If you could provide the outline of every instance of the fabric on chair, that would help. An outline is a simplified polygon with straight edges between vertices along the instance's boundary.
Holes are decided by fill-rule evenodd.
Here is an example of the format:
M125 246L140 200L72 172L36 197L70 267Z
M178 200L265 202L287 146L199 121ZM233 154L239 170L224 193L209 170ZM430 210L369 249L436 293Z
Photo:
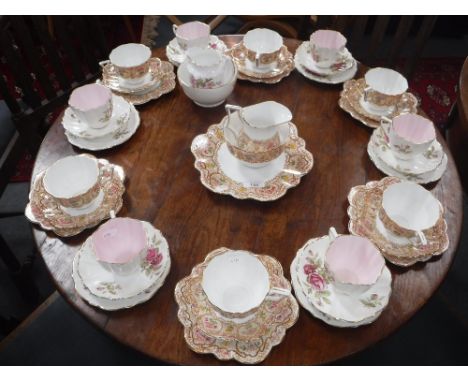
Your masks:
M0 100L0 156L8 145L15 132L15 127L11 119L11 114L4 100Z

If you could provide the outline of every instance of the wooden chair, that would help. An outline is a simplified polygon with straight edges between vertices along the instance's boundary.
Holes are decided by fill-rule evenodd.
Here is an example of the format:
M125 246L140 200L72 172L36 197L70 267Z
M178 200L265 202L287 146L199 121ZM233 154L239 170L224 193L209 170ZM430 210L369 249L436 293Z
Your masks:
M317 21L317 29L333 29L341 32L348 38L348 45L353 54L357 59L370 66L378 64L388 67L396 67L399 58L405 47L410 53L401 71L406 77L410 77L437 20L437 16L387 16L318 16ZM386 35L391 41L389 48L384 44Z
M284 37L299 39L307 39L306 32L308 20L311 18L307 16L284 15L284 16L279 15L275 16L244 16L237 16L246 23L239 29L238 33L243 34L254 28L268 28L276 31Z

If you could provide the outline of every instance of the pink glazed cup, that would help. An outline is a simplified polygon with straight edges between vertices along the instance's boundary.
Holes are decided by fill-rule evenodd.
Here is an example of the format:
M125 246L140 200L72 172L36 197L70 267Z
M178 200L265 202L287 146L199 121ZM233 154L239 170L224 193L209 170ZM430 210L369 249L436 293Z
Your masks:
M342 60L343 55L347 41L347 39L339 32L331 30L316 30L310 37L311 55L317 66L323 68L328 68L332 65Z
M185 23L178 26L174 24L173 26L173 30L179 45L183 50L186 50L193 47L197 47L204 48L208 46L211 32L208 24L203 23L199 21L194 21L192 22Z

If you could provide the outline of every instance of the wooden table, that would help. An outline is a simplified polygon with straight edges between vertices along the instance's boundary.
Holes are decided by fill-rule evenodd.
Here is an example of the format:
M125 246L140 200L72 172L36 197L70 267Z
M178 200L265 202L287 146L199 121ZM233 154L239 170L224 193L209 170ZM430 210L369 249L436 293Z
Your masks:
M308 239L326 234L331 225L341 232L347 232L347 196L350 188L383 177L369 159L366 150L371 130L353 119L337 106L341 86L324 86L310 81L295 71L275 86L239 81L228 103L246 105L273 99L291 108L295 123L315 159L314 167L296 188L290 189L284 197L274 202L243 201L209 192L199 181L199 173L193 167L194 159L190 149L191 140L225 115L224 106L206 110L197 106L185 96L179 86L170 94L139 108L142 123L136 134L126 144L97 154L125 168L127 179L123 210L118 214L148 221L161 230L169 242L172 259L172 269L164 285L149 302L131 309L110 313L89 306L75 293L71 276L72 259L79 246L93 231L88 230L73 238L63 239L34 227L34 236L44 260L61 294L82 314L98 327L121 342L160 360L175 364L202 365L224 365L212 355L199 355L189 349L183 337L183 328L176 318L177 306L173 294L176 283L190 272L193 266L202 261L207 253L222 246L275 256L282 263L285 273L289 278L289 266L297 251ZM445 254L431 261L404 269L390 266L394 279L390 303L377 321L371 325L354 329L340 329L328 326L301 308L299 320L286 334L284 341L274 348L263 364L272 365L318 364L331 362L366 348L387 336L401 326L425 304L443 280L452 262L460 234L462 214L462 193L458 175L452 158L440 134L439 139L449 155L448 167L442 179L430 188L445 207L451 244ZM41 171L61 157L80 152L67 142L58 119L45 138L37 157L34 173ZM287 45L293 53L300 42L288 39ZM228 45L240 40L240 36L224 36ZM163 47L154 51L156 56L165 58Z

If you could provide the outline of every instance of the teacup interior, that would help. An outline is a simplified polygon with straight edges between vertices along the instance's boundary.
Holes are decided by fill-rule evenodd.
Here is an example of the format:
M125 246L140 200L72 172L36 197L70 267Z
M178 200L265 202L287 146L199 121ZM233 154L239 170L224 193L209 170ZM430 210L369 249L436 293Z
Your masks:
M358 285L371 285L375 283L380 275L384 266L385 261L380 252L371 241L364 237L349 235L343 235L337 237L331 244L326 253L326 265L336 281L343 283Z
M400 182L390 186L384 191L383 196L382 205L388 217L401 227L411 230L423 230L434 226L439 218L440 212L440 205L437 199L427 190L415 183L411 182Z
M281 48L283 44L283 40L281 36L276 32L268 29L262 28L258 28L247 32L243 39L243 42L246 48L252 51L256 52L260 54L265 54L272 53L277 51Z
M99 172L98 166L95 159L85 156L70 156L59 160L46 170L43 182L46 191L53 196L59 198L69 198L83 194L93 187L98 180Z
M393 96L403 94L408 89L408 84L406 78L399 73L391 69L383 68L374 68L365 73L365 83L369 86L374 90L378 92L389 96Z
M410 113L397 116L392 121L393 129L395 130L396 134L405 139L416 144L421 143L425 143L435 139L436 135L434 126L432 122L426 118L416 114Z
M242 118L250 125L259 128L266 128L286 123L292 119L292 113L286 106L274 101L266 101L264 102L249 106L243 108L241 112Z
M151 50L146 46L142 44L131 43L127 44L121 45L111 51L109 58L110 60L116 66L125 68L138 66L143 64L150 59L151 55Z
M190 22L180 25L177 29L176 33L177 37L179 37L187 40L191 40L209 36L210 34L210 28L207 24L200 22L194 21L196 22Z
M339 50L343 48L347 43L347 39L340 33L336 31L330 30L318 30L310 35L310 42L320 48L328 49L333 50Z
M146 249L146 235L141 221L129 218L113 218L101 226L92 236L94 251L96 258L101 261L114 264L123 264L129 262Z
M220 65L222 62L222 57L219 52L213 49L209 48L204 48L194 47L189 49L188 49L186 54L192 63L198 66L207 67Z
M96 84L89 84L80 87L74 90L71 94L68 102L70 106L79 110L84 111L89 111L103 106L111 99L112 95L111 91L106 87L102 85Z
M233 313L244 313L260 305L268 293L270 286L268 272L262 263L256 257L245 251L229 251L212 259L204 271L202 285L203 289L211 303L226 312Z

